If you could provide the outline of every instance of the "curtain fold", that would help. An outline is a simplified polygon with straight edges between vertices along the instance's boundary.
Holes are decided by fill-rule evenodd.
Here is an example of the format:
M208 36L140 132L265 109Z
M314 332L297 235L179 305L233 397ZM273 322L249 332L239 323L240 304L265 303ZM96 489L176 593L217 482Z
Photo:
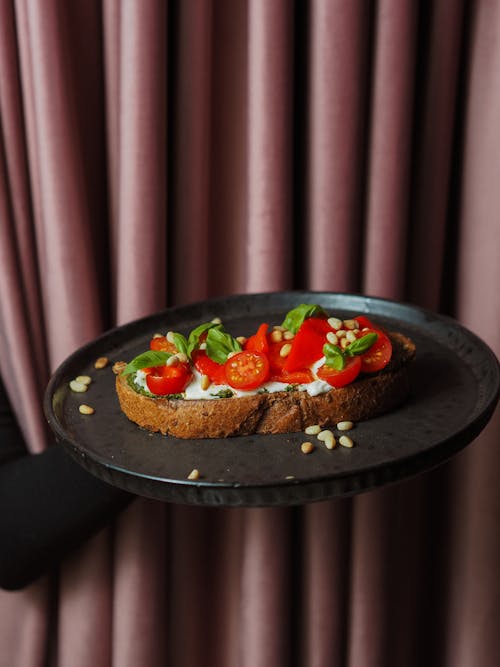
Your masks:
M0 369L32 453L48 445L40 400L50 373L72 351L108 328L168 307L222 294L293 289L359 292L408 301L456 316L500 353L498 296L500 130L499 45L500 7L495 3L437 1L430 6L404 1L169 0L85 0L72 2L9 0L0 4ZM497 665L500 661L500 581L495 573L500 555L497 439L500 427L498 412L476 442L447 464L416 479L359 496L292 508L229 509L176 506L138 498L117 520L74 553L57 572L20 593L0 594L0 663L13 667L157 667L235 667L393 667Z
M303 177L307 187L305 224L306 228L307 270L306 286L314 290L329 289L333 291L355 292L361 288L361 265L358 250L361 242L365 159L365 146L367 131L366 105L368 101L371 22L372 10L369 3L322 0L310 4L308 40L307 137L307 174Z

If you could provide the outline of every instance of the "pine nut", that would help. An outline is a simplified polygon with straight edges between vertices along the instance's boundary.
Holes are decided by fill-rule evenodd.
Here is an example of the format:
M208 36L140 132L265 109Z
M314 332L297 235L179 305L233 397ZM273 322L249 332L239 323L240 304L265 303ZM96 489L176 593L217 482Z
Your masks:
M356 340L356 336L353 330L349 330L346 334L346 339L351 343L355 341Z
M281 342L283 339L283 334L281 330L275 329L273 331L270 336L271 341L277 343L277 342Z
M310 435L316 435L321 432L321 427L318 425L311 425L307 427L306 427L304 433Z
M222 322L221 318L219 317L214 317L211 321L211 323L216 324L221 324Z
M273 331L274 330L282 332L284 332L287 330L281 325L274 325L273 327Z
M191 480L195 480L199 479L200 475L199 471L197 469L193 469L189 474L187 477L187 479Z
M301 445L301 449L302 453L307 454L311 453L315 448L312 442L306 441L308 442L303 442Z
M284 345L283 346L280 350L280 357L284 358L290 354L292 347L293 346L289 343L288 343Z
M333 345L338 345L338 342L339 340L337 336L334 332L328 332L326 336L327 341Z
M248 339L244 336L237 336L236 339L240 345L244 345L247 340Z
M344 447L348 448L352 448L354 445L353 441L349 436L343 435L339 437L339 444Z
M293 340L295 336L294 332L288 331L288 330L283 333L283 339L286 340Z
M350 430L352 429L354 425L352 421L342 421L338 423L337 422L336 428L340 431L345 431Z
M166 361L166 365L170 367L173 367L179 365L180 361L178 355L171 355Z
M358 328L359 330L359 324L357 320L353 319L348 319L343 321L345 328L350 329L350 330Z
M119 361L114 363L112 368L113 372L113 373L117 375L122 373L122 372L125 368L127 364L123 361Z
M207 349L207 345L206 342L202 342L199 346L200 351L201 350L205 350Z
M208 375L202 375L200 382L200 383L202 390L206 390L210 387L211 383L210 379Z
M81 404L79 407L79 411L81 414L88 415L94 414L95 410L90 406L85 404Z
M346 337L342 337L344 338L341 338L340 345L342 349L345 349L350 343L350 342Z
M86 392L88 387L84 384L75 380L72 380L69 384L71 390L76 393L82 393Z
M80 375L75 378L75 381L85 385L87 386L91 384L92 380L93 379L89 376L85 375Z
M336 334L338 338L341 338L346 336L346 331L344 329L340 329L336 331Z
M178 352L175 356L177 356L177 357L181 363L187 363L188 359L186 354L182 352Z
M318 435L318 440L324 442L327 449L333 449L336 443L334 435L331 430L322 430Z
M328 323L333 329L337 330L342 328L342 322L343 321L338 318L334 317L330 317L327 321L328 321Z
M157 332L153 334L153 338L161 338L164 336L160 333Z
M168 331L166 337L167 341L171 343L175 344L174 333L173 331Z
M100 369L104 368L108 365L109 361L107 357L100 357L95 361L94 366L96 369Z

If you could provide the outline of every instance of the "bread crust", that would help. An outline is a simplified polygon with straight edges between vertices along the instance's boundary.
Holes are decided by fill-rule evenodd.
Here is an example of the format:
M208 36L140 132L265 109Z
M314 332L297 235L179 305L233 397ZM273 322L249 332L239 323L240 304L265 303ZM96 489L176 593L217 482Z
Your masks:
M261 433L265 434L301 431L308 425L316 424L325 427L344 420L361 421L377 416L396 408L407 398L409 391L408 367L415 355L415 344L402 334L391 332L389 336L393 346L393 354L390 364L381 372L365 376L342 388L333 388L328 392L315 396L310 396L304 391L263 393L231 398L186 400L161 397L153 398L138 393L131 388L125 375L119 374L116 378L116 389L121 409L129 419L144 429L183 439L223 438Z

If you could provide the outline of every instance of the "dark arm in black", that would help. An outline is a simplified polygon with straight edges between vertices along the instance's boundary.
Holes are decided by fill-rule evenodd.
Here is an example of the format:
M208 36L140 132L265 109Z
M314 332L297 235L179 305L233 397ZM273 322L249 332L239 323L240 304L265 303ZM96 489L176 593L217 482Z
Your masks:
M0 457L10 459L0 467L0 587L10 590L20 589L52 569L72 550L111 521L134 497L97 479L82 468L67 454L61 445L54 445L41 454L31 455L27 453L0 386Z

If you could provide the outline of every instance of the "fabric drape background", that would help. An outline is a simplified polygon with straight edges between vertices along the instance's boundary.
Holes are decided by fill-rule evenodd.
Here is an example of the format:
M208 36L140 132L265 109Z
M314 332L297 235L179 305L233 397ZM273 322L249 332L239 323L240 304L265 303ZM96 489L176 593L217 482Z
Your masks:
M0 5L0 370L32 453L50 444L40 404L49 375L68 354L106 329L169 306L233 293L303 289L356 292L399 299L452 315L482 337L500 356L500 187L500 1L331 0L1 0ZM498 484L500 423L497 414L477 441L441 468L410 481L359 496L288 509L212 509L167 505L139 498L114 524L83 546L55 572L21 592L0 594L0 666L7 667L71 666L364 667L487 667L500 664L500 488Z

